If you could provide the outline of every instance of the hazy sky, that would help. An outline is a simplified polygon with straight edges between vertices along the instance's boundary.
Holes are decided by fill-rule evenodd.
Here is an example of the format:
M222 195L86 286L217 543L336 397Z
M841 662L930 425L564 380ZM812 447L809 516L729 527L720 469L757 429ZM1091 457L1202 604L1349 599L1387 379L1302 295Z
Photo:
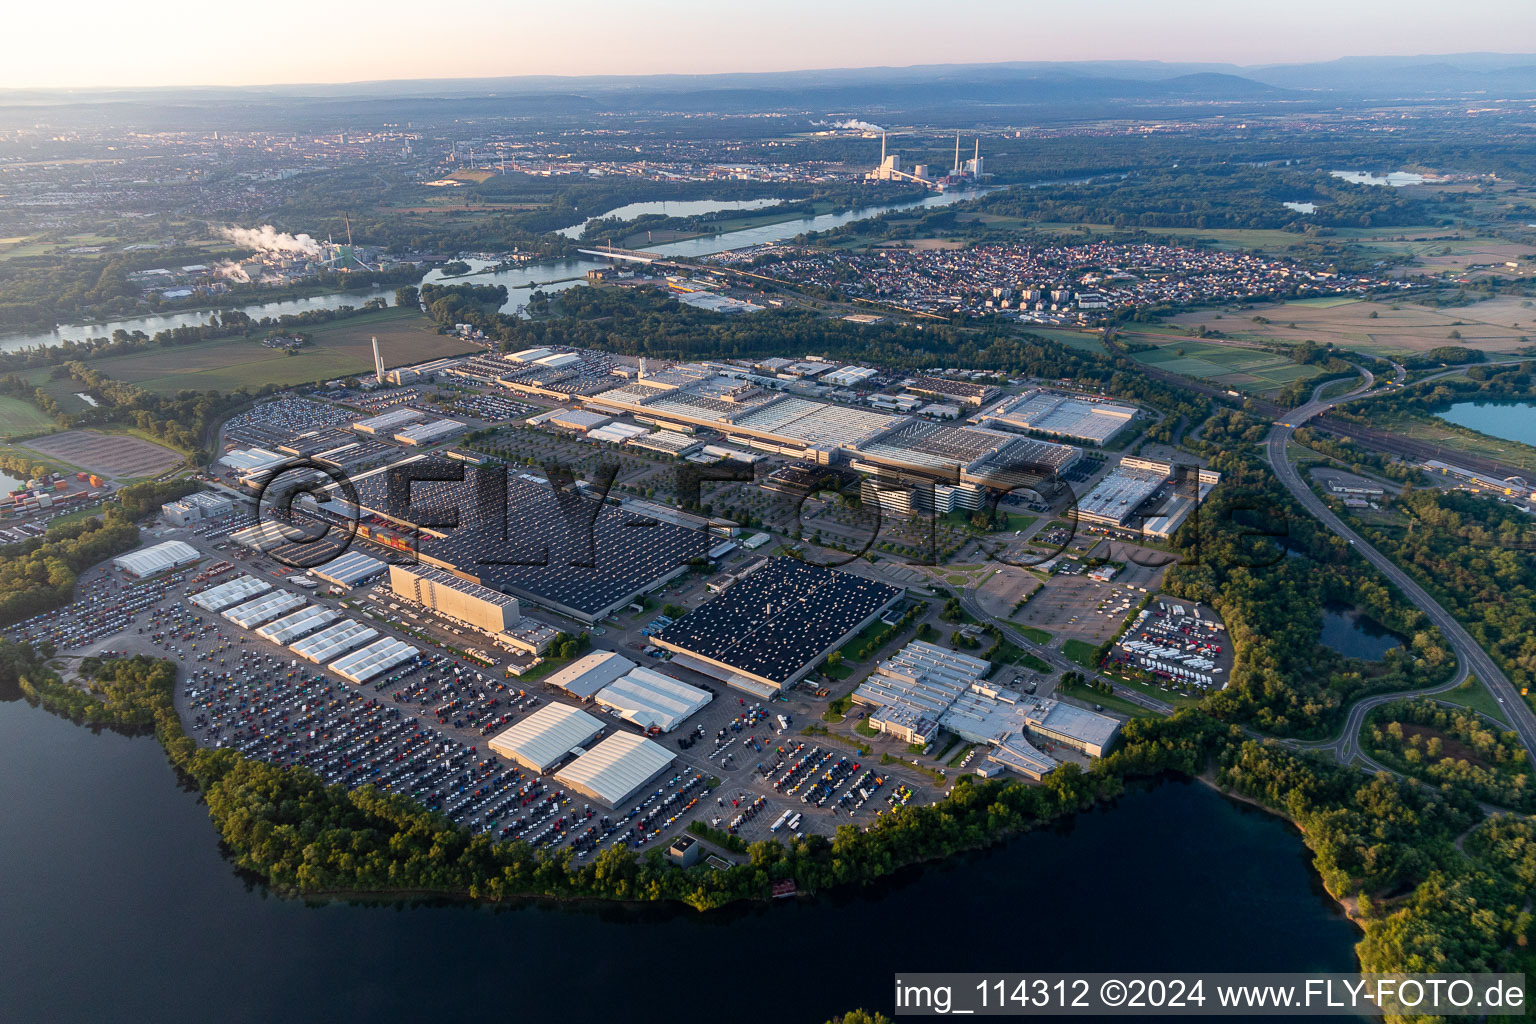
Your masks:
M1483 0L1475 5L1437 0L1297 0L1259 4L1244 0L980 0L954 5L925 0L713 0L459 0L447 3L393 0L346 4L319 0L172 0L30 1L5 13L6 42L0 50L0 88L254 84L537 74L702 73L965 62L1133 58L1253 64L1328 59L1350 55L1536 50L1536 1Z

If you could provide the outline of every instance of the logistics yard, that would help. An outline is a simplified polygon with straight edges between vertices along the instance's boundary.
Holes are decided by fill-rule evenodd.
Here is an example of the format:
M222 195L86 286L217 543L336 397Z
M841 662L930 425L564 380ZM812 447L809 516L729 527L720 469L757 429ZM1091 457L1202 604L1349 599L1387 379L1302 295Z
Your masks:
M266 400L224 423L212 490L167 503L145 547L83 577L84 602L15 627L16 636L56 642L66 657L109 650L171 655L186 668L177 704L198 742L316 771L325 781L399 791L481 833L588 856L609 844L652 845L697 821L752 841L785 830L824 833L898 803L939 798L957 769L1040 778L1065 761L1084 763L1111 743L1119 722L1053 692L1074 648L1110 639L1160 578L1166 555L1097 532L1053 516L1124 471L1123 463L1079 447L1137 434L1141 409L1028 381L993 383L942 370L884 379L874 369L804 361L763 368L725 364L630 366L592 354L538 349L379 374L376 388L336 388ZM997 662L959 652L985 638L975 620L947 618L939 589L975 589L999 621L1047 623L1046 640L997 646ZM249 499L306 461L349 478L257 523ZM816 563L855 543L872 509L885 558L852 560L843 570ZM1170 493L1171 464L1151 463L1146 499ZM1041 554L1046 573L1002 566L1002 552ZM936 539L948 566L906 565ZM969 673L930 692L950 656ZM997 521L984 530L970 522L999 493ZM840 391L763 375L773 369L791 378L832 378ZM617 472L605 500L594 481L607 464ZM711 504L750 523L746 529L704 511ZM433 400L450 387L456 419ZM466 430L476 431L472 447L451 445ZM537 468L564 464L572 479Z
M130 434L108 434L85 430L58 433L29 441L26 446L46 457L56 459L80 470L116 480L127 480L157 475L181 465L183 460L179 453L155 443Z

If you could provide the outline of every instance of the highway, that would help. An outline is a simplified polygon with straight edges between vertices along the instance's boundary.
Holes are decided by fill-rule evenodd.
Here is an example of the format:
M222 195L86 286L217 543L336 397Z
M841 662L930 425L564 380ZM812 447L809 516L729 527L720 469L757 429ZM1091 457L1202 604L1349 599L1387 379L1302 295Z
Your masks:
M1311 401L1287 414L1286 421L1273 426L1265 445L1266 458L1279 481L1306 510L1336 534L1349 542L1443 632L1459 659L1459 669L1453 682L1417 693L1439 693L1453 688L1474 673L1501 703L1529 756L1536 765L1536 717L1514 686L1459 622L1404 571L1364 540L1327 507L1302 478L1286 457L1286 448L1296 427L1342 401L1366 396L1375 382L1367 370L1360 370L1367 379L1359 388L1335 400L1323 401L1315 389ZM1342 737L1324 746L1333 750L1342 762L1349 763L1355 759L1357 737L1365 715L1372 707L1412 694L1399 692L1366 698L1352 706Z

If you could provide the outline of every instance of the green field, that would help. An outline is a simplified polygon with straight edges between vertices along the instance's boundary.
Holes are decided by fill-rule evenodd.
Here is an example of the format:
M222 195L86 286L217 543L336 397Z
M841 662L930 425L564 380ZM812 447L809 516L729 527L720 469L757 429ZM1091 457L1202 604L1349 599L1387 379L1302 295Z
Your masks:
M1037 327L1025 324L1024 328L1027 332L1070 347L1103 355L1105 350L1101 340L1102 336L1098 331L1080 331Z
M1507 726L1509 718L1503 707L1479 680L1473 677L1452 691L1436 695L1434 699L1468 708L1482 713Z
M1091 671L1098 671L1097 647L1075 638L1066 640L1063 645L1061 651L1066 658Z
M24 435L32 435L45 431L53 431L58 429L57 424L40 410L25 400L11 396L0 396L0 438L9 438Z
M1372 425L1407 437L1432 443L1451 451L1467 452L1500 461L1536 473L1536 449L1516 441L1506 440L1463 427L1436 416L1413 416L1382 417L1372 421Z
M1295 381L1319 375L1322 371L1315 366L1297 364L1286 356L1266 351L1187 339L1158 342L1156 348L1133 353L1132 358L1145 365L1235 389L1247 389L1262 392L1276 391Z
M180 346L153 349L122 356L92 360L90 366L109 377L138 385L154 393L171 394L184 389L229 392L242 385L255 389L267 385L290 386L368 371L373 365L370 337L377 336L387 367L415 363L470 351L473 346L459 339L438 334L421 312L397 307L304 328L312 343L291 356L263 346L257 337L226 338ZM29 373L29 378L47 387L48 369Z

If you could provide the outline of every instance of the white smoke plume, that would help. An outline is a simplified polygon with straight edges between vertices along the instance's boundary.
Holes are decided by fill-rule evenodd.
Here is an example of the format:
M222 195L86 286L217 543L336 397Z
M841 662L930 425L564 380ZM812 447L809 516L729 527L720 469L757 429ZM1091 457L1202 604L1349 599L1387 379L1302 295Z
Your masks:
M265 251L284 251L319 256L322 250L320 244L308 234L301 233L296 235L277 231L272 225L264 225L258 228L244 228L230 226L219 229L220 236L242 246Z
M245 268L238 263L231 261L223 261L215 266L213 270L217 275L238 283L250 283L251 279Z
M862 120L852 119L833 123L833 127L844 129L856 130L870 132L881 132L885 130L882 127Z

